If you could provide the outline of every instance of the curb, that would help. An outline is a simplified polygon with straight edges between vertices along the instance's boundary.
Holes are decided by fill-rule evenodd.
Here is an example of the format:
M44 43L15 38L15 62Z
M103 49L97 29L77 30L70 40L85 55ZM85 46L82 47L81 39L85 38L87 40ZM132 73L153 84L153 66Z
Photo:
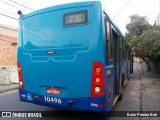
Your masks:
M19 86L19 84L12 84L8 85L0 85L0 94L2 94L10 91L17 90Z

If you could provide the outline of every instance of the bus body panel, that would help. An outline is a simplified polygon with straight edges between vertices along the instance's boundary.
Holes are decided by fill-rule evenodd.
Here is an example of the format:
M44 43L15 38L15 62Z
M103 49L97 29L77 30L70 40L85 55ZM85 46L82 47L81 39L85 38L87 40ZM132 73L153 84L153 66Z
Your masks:
M23 79L24 83L24 89L19 88L20 101L23 101L32 103L42 105L72 110L102 111L102 112L111 110L113 107L113 102L115 95L115 65L114 61L111 62L107 61L106 41L105 34L106 34L102 8L101 3L97 1L92 2L85 2L68 4L55 6L48 8L43 9L20 17L19 23L18 44L18 62L21 63ZM92 74L94 62L99 62L103 65L104 83L104 95L97 97L91 97ZM73 13L80 11L88 11L88 22L85 24L75 24L67 26L64 26L64 14ZM120 61L120 82L122 79L122 75L126 73L125 65L125 61ZM47 89L57 89L61 92L59 94L55 94L47 93ZM115 32L121 34L119 30L114 26Z
M29 58L25 57L21 60L23 60L22 68L23 70L23 74L25 89L26 90L37 94L46 95L58 97L69 98L76 98L89 97L90 95L90 90L91 82L92 67L93 57L91 56L84 55L80 56L76 55L78 56L72 61L63 60L56 62L55 63L53 59L49 58L45 61L40 61L40 57L38 61L32 61L32 58ZM47 94L46 90L48 89L46 88L53 88L58 89L60 90L60 94ZM87 70L86 68L87 65Z
M106 98L107 108L108 112L110 110L112 110L113 106L114 92L114 82L115 80L114 75L114 71L115 67L114 69L115 65L114 67L113 62L107 62L105 69L106 75Z
M19 27L19 33L18 56L18 60L21 64L24 83L24 90L19 89L20 99L22 101L31 102L37 104L59 107L62 107L68 109L90 110L93 111L105 111L107 106L105 105L106 101L106 97L104 93L103 97L91 98L91 87L93 64L94 61L99 61L105 66L104 60L105 56L103 51L105 46L101 47L104 43L104 38L102 30L102 10L100 2L94 2L94 6L92 2L85 2L82 6L77 3L71 5L75 6L73 7L67 6L60 9L52 7L48 9L41 10L30 14L20 18ZM63 14L83 10L88 10L88 23L86 24L75 25L67 26L63 26ZM56 98L60 98L64 102L59 105L44 101L44 96ZM60 90L60 94L50 94L46 92L47 88L54 88ZM74 102L73 106L69 109L68 102L72 99ZM40 102L36 101L37 96L43 100ZM93 105L98 104L103 106L99 108ZM28 100L27 96L31 96L32 100ZM53 54L48 54L48 52L56 52ZM105 70L101 72L105 72Z
M62 108L68 110L86 111L98 111L96 112L104 111L102 112L106 111L106 106L101 106L103 107L94 106L100 104L101 104L101 105L105 103L105 98L104 96L96 98L59 98L61 99L61 103L55 102L57 103L50 101L51 102L46 102L44 97L51 97L49 96L45 96L29 92L28 91L19 89L20 99L22 101L36 104L52 107ZM71 107L68 103L68 101L74 101L74 103ZM40 98L40 100L38 101L33 97L35 96ZM31 99L28 97L32 97ZM58 97L55 98L59 99Z

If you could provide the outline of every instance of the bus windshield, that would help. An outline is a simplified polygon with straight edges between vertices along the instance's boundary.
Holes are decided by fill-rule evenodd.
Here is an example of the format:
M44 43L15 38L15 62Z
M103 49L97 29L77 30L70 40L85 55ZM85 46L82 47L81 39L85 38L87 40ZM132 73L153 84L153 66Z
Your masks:
M52 11L43 13L29 17L24 18L23 25L23 45L24 49L28 50L43 49L58 48L62 49L69 48L83 48L88 46L89 42L89 35L85 35L87 30L87 34L89 34L90 25L88 22L88 11L86 10L76 11L74 12L70 12L64 13L63 10L58 10L56 11ZM66 20L67 18L69 22L67 23L64 23L65 18L64 17L66 17ZM73 21L73 23L68 23ZM79 17L83 16L82 17L82 18ZM78 20L80 20L82 21L78 21ZM81 11L82 11L82 15L81 12ZM76 15L77 12L77 17ZM70 15L68 16L65 15Z

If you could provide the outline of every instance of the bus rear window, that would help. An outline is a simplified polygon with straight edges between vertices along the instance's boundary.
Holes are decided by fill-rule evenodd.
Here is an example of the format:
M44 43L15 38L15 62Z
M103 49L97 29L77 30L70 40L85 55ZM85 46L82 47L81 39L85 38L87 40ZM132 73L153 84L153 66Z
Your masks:
M87 10L79 10L79 12L74 13L70 14L66 14L66 8L61 10L50 11L29 17L28 17L23 20L23 45L26 50L45 49L51 49L55 48L62 49L67 48L65 49L72 48L83 48L88 47L89 43L89 40L90 36L88 35L86 35L86 31L89 31L92 27L92 25L90 24L82 26L77 27L73 27L68 30L63 27L62 26L63 17L65 14L71 16L69 15L77 16L78 14L80 20L79 21L75 20L76 21L70 20L73 22L67 22L66 25L73 24L73 23L76 24L85 23L87 20ZM71 11L71 9L67 9L69 11ZM67 13L71 13L72 12L67 12Z
M73 25L80 24L84 24L88 23L88 11L86 10L82 10L84 11L78 11L64 14L63 17L63 24L64 26Z

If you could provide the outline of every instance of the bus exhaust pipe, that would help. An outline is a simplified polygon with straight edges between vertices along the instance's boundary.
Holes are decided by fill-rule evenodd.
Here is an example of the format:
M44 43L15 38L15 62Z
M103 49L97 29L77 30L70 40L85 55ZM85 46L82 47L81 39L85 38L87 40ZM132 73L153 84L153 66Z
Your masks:
M74 102L75 101L72 100L68 101L68 106L72 106Z

